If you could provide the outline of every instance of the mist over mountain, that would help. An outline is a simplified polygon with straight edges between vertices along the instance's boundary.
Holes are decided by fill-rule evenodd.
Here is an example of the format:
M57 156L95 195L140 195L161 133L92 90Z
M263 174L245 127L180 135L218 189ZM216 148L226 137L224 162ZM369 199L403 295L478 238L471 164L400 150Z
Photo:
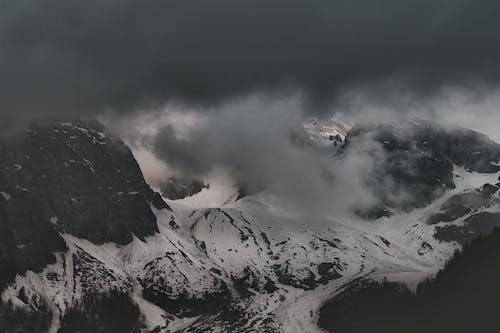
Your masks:
M491 0L382 0L375 2L355 0L142 0L0 0L0 332L72 333L263 332L269 333L399 331L441 332L471 330L498 332L494 318L496 287L496 241L500 224L500 77L499 2Z
M2 305L0 309L0 325L4 331L63 332L178 332L233 331L290 332L319 330L318 320L323 327L349 327L348 308L335 295L351 285L388 278L410 288L444 268L443 274L459 280L445 264L464 243L493 231L498 224L499 206L500 145L473 130L445 128L425 121L356 126L346 132L341 145L330 140L330 135L345 128L332 122L313 126L305 125L299 135L286 136L291 148L335 165L320 176L334 192L323 193L333 209L307 215L305 208L289 210L292 196L283 198L273 185L242 194L241 182L215 182L182 196L166 199L149 187L129 148L97 122L67 121L32 126L21 135L2 141L2 161L0 209L2 235ZM352 189L335 177L347 175L339 168L353 166L346 161L361 156L372 162L360 172L357 189L372 199L360 210L359 205L342 207L341 203L349 202L327 194L338 193L353 198ZM396 307L400 298L413 304L409 292L397 292L387 306ZM390 329L400 321L379 322L381 329ZM325 322L324 315L332 310L338 320ZM369 300L363 296L356 301L362 306L369 306ZM305 203L298 207L326 207ZM126 321L116 319L128 313ZM436 293L448 287L435 287Z

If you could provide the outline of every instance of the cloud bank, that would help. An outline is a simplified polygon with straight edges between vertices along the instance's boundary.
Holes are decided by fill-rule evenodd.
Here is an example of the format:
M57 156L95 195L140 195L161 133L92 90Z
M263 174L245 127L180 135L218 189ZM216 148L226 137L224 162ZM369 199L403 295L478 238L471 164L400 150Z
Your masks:
M379 84L388 89L420 95L429 95L442 86L498 83L500 76L499 2L492 0L473 1L457 0L383 0L379 1L343 0L320 0L314 1L292 0L162 0L88 0L0 0L0 117L4 126L24 119L53 116L93 116L109 110L119 113L158 106L167 101L204 106L259 92L270 93L291 89L303 92L310 103L308 110L318 112L325 103L352 86Z
M367 187L367 180L378 153L383 154L377 143L368 141L352 150L341 159L336 156L338 147L317 145L311 141L303 126L302 104L299 97L276 99L260 95L255 95L232 103L228 103L214 111L206 110L196 119L184 116L188 113L165 109L157 116L162 124L153 130L145 125L144 118L126 121L127 125L135 122L136 131L121 132L133 148L141 154L145 151L153 152L167 167L160 167L149 158L140 161L150 181L165 181L169 176L210 181L211 174L223 172L234 184L244 184L249 193L263 191L278 198L282 207L309 219L318 219L327 216L352 213L353 207L368 207L377 201Z
M153 181L160 181L165 173L177 173L200 178L216 168L227 167L232 177L256 186L263 183L295 204L326 211L333 201L345 206L349 200L370 201L362 192L363 177L373 161L365 159L363 151L339 164L326 154L292 144L291 135L301 137L302 121L313 114L347 113L356 121L379 121L416 115L455 125L470 125L479 130L495 131L492 120L497 119L498 89L500 82L500 19L500 2L492 0L387 0L373 1L351 0L142 0L0 0L0 129L2 133L33 119L103 117L114 120L115 129L137 148L135 153L148 163L142 167ZM175 112L158 111L171 107Z

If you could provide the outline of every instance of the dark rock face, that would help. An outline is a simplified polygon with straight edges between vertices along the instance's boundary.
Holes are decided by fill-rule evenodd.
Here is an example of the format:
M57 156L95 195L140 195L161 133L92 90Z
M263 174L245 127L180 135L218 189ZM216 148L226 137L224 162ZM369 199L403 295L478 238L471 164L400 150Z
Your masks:
M181 317L191 317L206 314L215 313L222 308L228 305L232 299L230 291L224 281L218 281L219 285L217 290L213 291L208 291L196 297L183 293L173 295L165 280L160 280L158 284L150 281L145 281L143 285L143 295L145 299L159 306L169 312Z
M165 310L180 317L190 317L215 312L229 303L232 299L229 288L224 280L220 278L216 271L207 271L197 266L184 251L177 252L166 252L163 257L159 257L147 263L144 267L145 274L141 280L144 298L161 307ZM189 288L192 283L198 284L196 290Z
M490 206L495 200L491 195L486 192L473 191L473 192L464 193L455 195L443 203L441 207L441 212L430 216L426 223L430 224L436 224L442 222L450 222L462 217L481 208Z
M273 313L257 313L249 311L249 308L242 304L232 304L223 308L215 314L208 316L202 316L193 323L190 327L185 329L183 332L212 332L216 330L222 332L248 332L271 333L277 333L282 332L274 326L275 319ZM260 320L253 319L257 315L261 315Z
M500 213L481 212L471 216L464 220L464 226L451 225L440 227L436 227L435 238L442 241L456 241L462 244L465 244L478 237L478 235L489 235L496 227L500 227Z
M421 245L419 249L418 248L418 253L421 257L422 256L432 251L433 249L433 248L428 242L424 241Z
M109 288L112 290L118 289L110 286L116 285L120 286L120 291L129 293L133 291L133 281L128 277L118 276L111 270L105 266L106 265L94 258L86 252L80 249L79 249L72 255L73 269L73 273L75 277L81 284L81 290L83 295L90 295L94 293L98 290L105 290Z
M500 188L496 185L489 184L485 184L484 186L483 184L482 192L487 195L492 195L496 193L499 189Z
M96 243L112 241L124 245L132 240L132 235L142 238L158 231L155 216L151 210L150 203L159 208L169 208L150 188L145 182L139 167L129 149L118 139L108 134L99 123L86 123L78 121L73 123L59 123L46 126L33 126L23 135L0 142L0 265L2 269L0 276L0 287L17 273L30 269L36 270L55 260L51 252L65 250L66 246L58 232L69 233Z
M254 291L260 290L260 282L257 276L249 267L245 267L243 271L241 276L235 277L236 276L231 277L233 287L241 298L244 299L255 295Z
M320 285L324 285L333 280L340 278L342 275L337 272L342 270L342 267L337 263L320 263L317 267L317 275L310 268L304 268L300 270L294 270L291 264L288 261L281 265L277 265L274 267L278 280L281 284L292 286L296 288L307 290L311 290L316 288Z
M0 196L0 290L2 290L8 282L13 280L16 274L24 272L29 269L35 271L39 271L49 263L54 263L56 259L52 252L61 251L66 251L66 245L64 241L50 223L48 219L41 219L40 216L49 215L47 207L39 200L38 196L33 193L25 191L19 191L9 197ZM4 178L0 176L0 181Z
M434 237L439 240L444 241L455 241L464 244L482 234L489 234L496 226L500 226L500 213L489 212L484 210L500 204L500 199L495 194L499 188L490 184L485 184L482 188L472 191L455 195L444 202L441 206L441 211L430 216L427 221L428 224L438 224L435 229ZM460 224L448 224L458 220L464 222Z
M152 199L151 204L157 209L166 209L172 211L172 210L164 200L158 192L155 192Z
M330 142L331 140L335 146L336 146L342 143L343 141L342 137L338 134L337 133L334 137L334 135L330 135L329 138Z
M336 279L343 277L341 276L343 275L339 274L337 270L341 270L341 268L338 263L335 263L326 262L319 264L317 268L319 274L321 278L318 281L319 283L324 285L328 283L330 281Z
M169 199L174 200L182 199L200 192L203 188L208 188L209 186L198 180L191 180L174 178L170 178L166 183L161 185L161 189L162 195Z
M315 273L306 267L299 272L292 272L293 269L288 262L281 266L279 265L275 267L275 272L278 278L278 282L282 284L292 286L299 289L310 290L314 289L318 286Z
M368 142L375 142L380 149L373 153L377 163L370 177L369 186L380 200L382 206L406 210L425 206L444 194L446 190L455 188L453 180L453 165L461 166L470 171L485 173L492 173L500 170L500 166L494 164L500 160L500 146L485 136L472 130L462 129L448 129L435 125L422 122L415 122L398 126L387 124L368 127L354 127L348 134L341 153L345 154L364 145ZM382 208L377 207L374 214L365 214L367 218L384 216Z

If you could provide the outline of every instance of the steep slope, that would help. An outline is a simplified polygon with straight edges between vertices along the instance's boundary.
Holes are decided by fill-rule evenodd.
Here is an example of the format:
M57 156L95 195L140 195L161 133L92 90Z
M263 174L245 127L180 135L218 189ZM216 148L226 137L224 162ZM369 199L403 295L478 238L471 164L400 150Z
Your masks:
M130 242L133 236L142 237L157 232L156 218L150 207L151 202L159 208L168 208L159 195L154 193L144 181L142 174L129 149L118 139L106 133L101 125L94 123L75 122L71 123L56 123L45 126L33 126L23 134L0 142L0 265L0 286L3 290L7 283L13 281L17 274L24 274L27 270L38 272L49 264L56 264L62 260L62 253L67 252L68 245L60 234L70 234L98 243L113 241L120 245ZM77 259L85 262L93 260L83 256Z

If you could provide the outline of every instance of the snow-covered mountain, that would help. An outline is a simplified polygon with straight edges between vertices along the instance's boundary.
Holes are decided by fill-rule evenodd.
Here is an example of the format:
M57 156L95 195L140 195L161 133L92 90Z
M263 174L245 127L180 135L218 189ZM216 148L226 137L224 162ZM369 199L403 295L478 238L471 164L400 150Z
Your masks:
M139 313L127 330L152 332L320 332L317 322L321 305L352 282L366 278L402 281L411 286L436 273L461 244L481 233L491 231L500 221L499 175L500 146L478 133L467 130L450 130L419 122L409 124L403 129L389 125L355 128L346 133L343 126L309 124L306 131L327 146L334 128L342 138L342 147L333 150L340 157L367 139L378 141L384 153L368 185L381 199L377 206L350 216L334 216L318 220L308 220L283 208L265 191L238 199L238 188L210 186L183 200L166 200L147 186L129 149L97 124L74 122L30 129L22 139L0 145L0 232L1 298L7 308L19 309L27 313L44 313L48 319L37 327L40 331L71 332L79 322L106 321L97 303L108 296L125 295ZM388 194L385 177L391 177L391 190L407 193L401 201ZM8 316L9 311L0 309L0 322Z

